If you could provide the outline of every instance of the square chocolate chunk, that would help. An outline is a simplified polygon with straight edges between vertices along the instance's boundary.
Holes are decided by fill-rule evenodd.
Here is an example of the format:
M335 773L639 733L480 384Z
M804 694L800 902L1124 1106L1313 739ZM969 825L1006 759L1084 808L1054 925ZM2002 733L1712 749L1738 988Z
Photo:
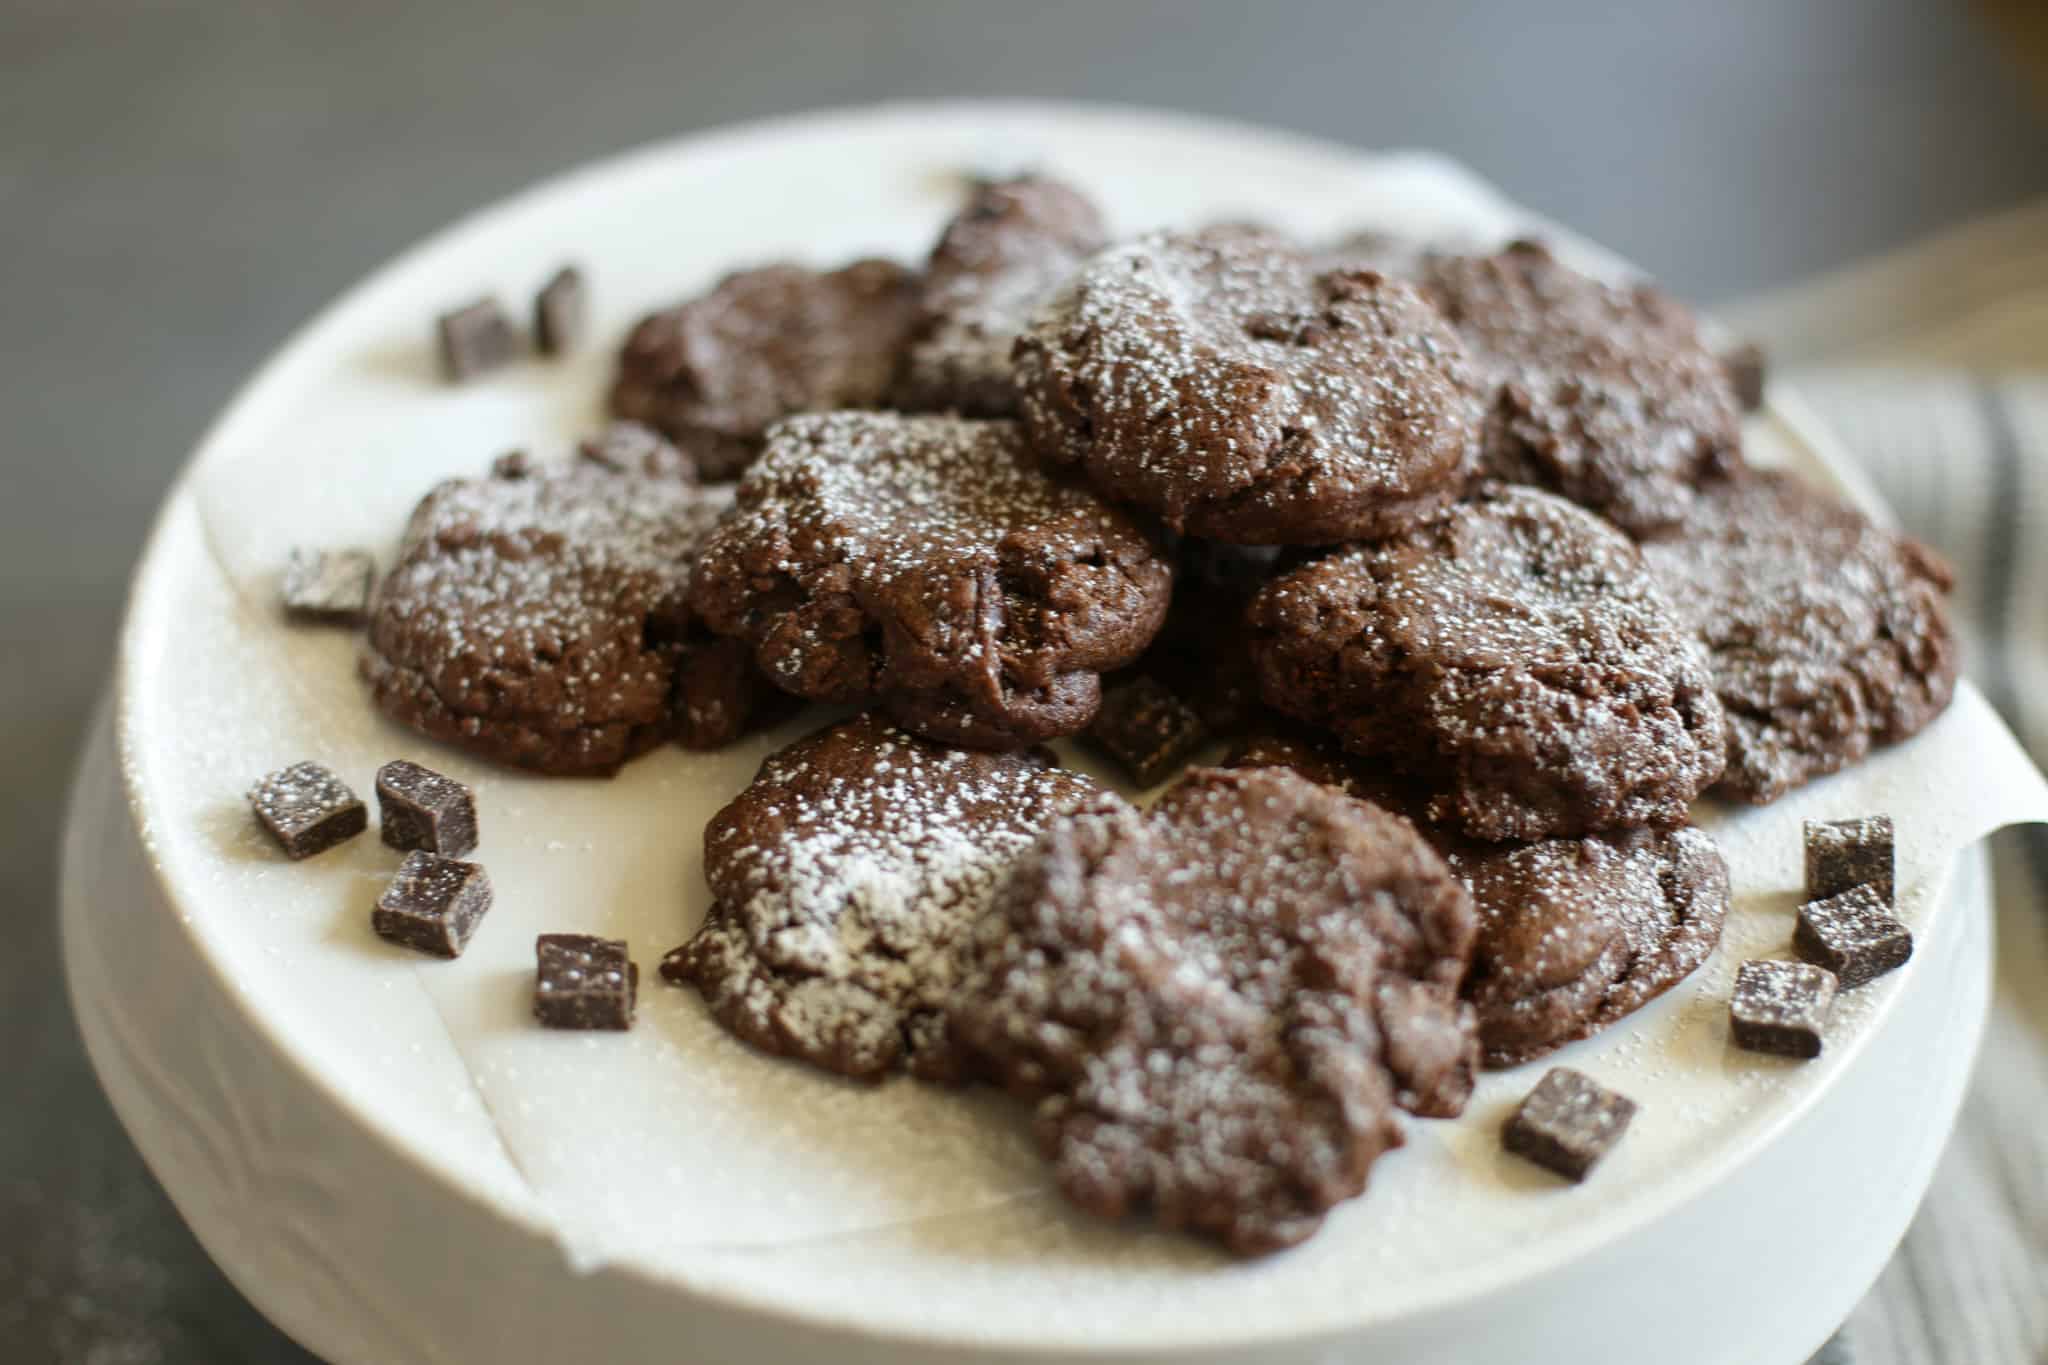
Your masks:
M496 299L484 298L437 318L437 333L442 372L450 382L459 383L507 364L513 359L519 344L515 330Z
M1805 823L1806 893L1808 901L1824 900L1858 885L1871 884L1887 907L1895 905L1893 824L1889 816L1877 815L1851 820Z
M486 870L474 863L459 861L423 851L408 853L395 877L378 900L372 916L373 930L386 940L436 957L455 958L461 953L493 901Z
M1745 413L1755 412L1761 408L1764 399L1767 371L1766 357L1761 347L1753 343L1741 343L1722 354L1721 362L1738 402Z
M584 934L546 934L537 938L537 976L533 1009L536 1020L548 1028L588 1030L624 1030L631 1026L637 993L638 967L629 960L627 943Z
M478 826L473 791L467 786L408 760L393 760L378 769L375 785L379 804L382 842L400 850L422 850L457 858L474 850L478 843Z
M1800 957L1833 972L1841 990L1854 989L1903 965L1912 955L1912 936L1907 926L1893 916L1873 885L1865 883L1823 900L1807 902L1800 910L1793 944Z
M537 294L534 307L534 333L538 348L543 354L558 355L573 349L580 341L584 333L588 310L588 295L583 275L575 266L568 266L557 272Z
M1171 691L1150 677L1140 676L1105 688L1097 717L1085 733L1089 741L1125 769L1134 781L1145 788L1158 784L1177 770L1207 741L1207 730L1199 715Z
M375 573L374 557L361 550L320 551L294 548L290 553L282 584L281 596L287 615L297 620L344 624L358 623L366 617Z
M1519 1104L1502 1131L1505 1148L1574 1181L1583 1181L1594 1165L1619 1141L1638 1108L1634 1101L1600 1085L1576 1070L1554 1066Z
M1735 1045L1749 1050L1797 1058L1816 1058L1822 1051L1824 1029L1837 989L1837 978L1829 971L1809 964L1772 960L1751 960L1740 965L1731 1000L1731 1031Z
M333 847L362 832L367 826L367 812L364 805L338 777L322 766L308 760L270 774L252 788L248 796L257 819L293 860L309 857Z

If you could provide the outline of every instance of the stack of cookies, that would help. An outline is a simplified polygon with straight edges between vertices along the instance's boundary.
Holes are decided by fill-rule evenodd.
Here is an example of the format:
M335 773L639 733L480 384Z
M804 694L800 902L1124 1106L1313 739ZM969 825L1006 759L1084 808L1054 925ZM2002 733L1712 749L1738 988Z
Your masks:
M1957 664L1939 558L1793 480L1745 465L1738 380L1683 307L1650 285L1589 279L1532 242L1474 255L1366 235L1329 245L1237 223L1116 240L1080 191L1030 177L979 186L920 269L885 261L748 269L635 327L609 399L621 422L563 467L517 459L428 495L371 607L366 673L385 712L432 736L539 772L603 773L669 739L709 749L810 701L855 711L774 755L704 833L712 914L661 966L750 1044L848 1076L997 1084L1027 1101L1062 1190L1105 1216L1142 1212L1252 1254L1301 1241L1402 1136L1397 1115L1457 1115L1481 1066L1519 1065L1619 1020L1693 971L1719 941L1728 869L1688 811L1711 793L1761 803L1920 729L1949 701ZM1144 809L1056 761L1045 741L1088 735L1165 793ZM1224 765L1177 770L1205 747Z

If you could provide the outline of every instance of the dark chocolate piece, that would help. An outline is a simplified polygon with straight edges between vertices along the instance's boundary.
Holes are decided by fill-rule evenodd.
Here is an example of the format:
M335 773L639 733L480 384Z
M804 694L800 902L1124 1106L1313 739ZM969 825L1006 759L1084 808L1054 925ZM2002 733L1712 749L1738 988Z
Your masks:
M533 1010L535 1018L547 1028L586 1030L626 1030L632 1025L639 975L637 965L629 960L627 942L582 934L545 934L536 939L537 971Z
M534 334L537 347L543 354L556 355L565 353L579 344L585 332L588 313L588 292L582 272L572 265L559 270L536 295L534 307Z
M474 850L478 842L478 825L472 788L408 760L394 760L379 768L375 783L380 809L381 838L386 845L401 850L422 850L457 858Z
M1850 820L1805 823L1806 889L1808 901L1821 901L1863 884L1871 885L1887 908L1895 904L1893 824L1889 816L1877 815Z
M1091 743L1118 763L1142 787L1154 786L1182 767L1207 740L1207 730L1200 716L1164 685L1145 675L1104 688L1099 713L1085 733Z
M1757 412L1763 404L1767 371L1766 357L1761 347L1753 343L1742 343L1723 353L1720 358L1741 409L1746 413Z
M1731 999L1731 1028L1734 1044L1748 1050L1798 1058L1816 1058L1822 1051L1824 1027L1837 990L1837 980L1832 972L1809 964L1774 960L1751 960L1740 966Z
M451 959L459 956L493 901L489 880L482 866L422 851L409 852L395 877L380 897L372 915L372 929L386 940L430 955Z
M1583 1181L1597 1162L1620 1140L1638 1108L1634 1101L1567 1067L1552 1067L1517 1107L1503 1129L1503 1147L1571 1180Z
M320 551L295 548L290 553L282 583L281 596L287 615L298 620L328 623L355 624L366 618L375 572L374 557L361 550Z
M362 832L367 826L367 808L343 782L322 766L308 760L267 775L248 794L255 815L291 859L298 860L323 852Z
M509 363L518 349L518 340L513 326L496 299L485 298L444 314L437 319L437 335L443 376L451 382L460 383Z
M1811 901L1801 907L1793 942L1799 956L1834 973L1842 990L1854 989L1903 965L1912 955L1912 936L1908 927L1890 913L1875 884L1866 883L1825 899Z
M525 450L511 450L497 457L490 467L491 476L498 479L515 480L530 477L535 473L536 467L530 455Z

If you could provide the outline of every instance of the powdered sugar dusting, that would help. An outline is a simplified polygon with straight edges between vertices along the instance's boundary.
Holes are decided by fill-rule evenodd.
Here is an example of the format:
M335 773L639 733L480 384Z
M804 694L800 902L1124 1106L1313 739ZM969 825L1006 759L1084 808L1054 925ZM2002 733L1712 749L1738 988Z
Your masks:
M1160 512L1175 527L1222 538L1274 543L1345 539L1414 513L1413 500L1439 494L1462 478L1477 422L1476 385L1455 335L1411 289L1369 272L1317 273L1311 256L1272 234L1233 226L1191 235L1156 233L1102 252L1035 317L1016 349L1018 383L1035 443L1048 457L1085 464L1102 487Z
M540 472L443 483L427 496L411 519L398 562L376 595L365 667L381 704L397 718L432 733L516 761L607 767L628 756L666 723L677 645L689 630L686 596L697 548L724 510L730 495L674 479L618 472L588 459Z
M1722 770L1723 722L1704 656L1624 536L1571 504L1534 490L1494 485L1429 526L1401 537L1335 554L1268 585L1251 609L1267 698L1301 719L1330 726L1354 752L1384 755L1405 772L1443 782L1447 795L1431 807L1432 819L1455 819L1477 838L1523 839L1648 823L1681 824L1689 802Z
M935 1040L928 1026L959 984L964 931L980 917L1014 862L1057 814L1099 794L1090 780L1052 767L1043 752L1000 755L948 749L914 737L873 716L865 716L804 740L770 758L753 784L714 819L706 831L706 869L718 907L705 931L679 954L679 971L699 984L724 1022L747 1039L856 1075L885 1070L909 1049L913 1067L941 1060L916 1055Z
M951 1012L959 1036L1016 1091L1043 1096L1038 1125L1063 1189L1082 1206L1113 1215L1148 1204L1164 1223L1210 1233L1240 1252L1266 1251L1307 1237L1328 1205L1357 1192L1377 1154L1400 1140L1390 1112L1396 1102L1423 1113L1456 1113L1471 1088L1471 1015L1455 1002L1475 929L1470 900L1406 823L1279 771L1194 773L1145 816L1131 811L1080 814L1056 828L1021 866L977 934L978 968Z

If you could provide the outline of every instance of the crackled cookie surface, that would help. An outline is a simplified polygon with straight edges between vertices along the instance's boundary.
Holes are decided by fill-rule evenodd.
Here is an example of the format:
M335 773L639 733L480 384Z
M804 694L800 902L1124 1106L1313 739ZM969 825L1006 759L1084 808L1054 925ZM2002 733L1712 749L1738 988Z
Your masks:
M957 1042L985 1072L1037 1104L1036 1131L1066 1195L1104 1217L1148 1210L1161 1224L1211 1235L1242 1255L1269 1251L1307 1238L1330 1206L1359 1193L1377 1156L1402 1140L1393 1110L1455 1115L1471 1092L1475 1048L1470 1011L1456 999L1476 928L1472 902L1442 861L1406 822L1283 771L1197 771L1148 811L1087 811L1055 825L1023 860L976 931L976 962L948 1017Z
M1667 832L1644 829L1522 843L1486 844L1425 821L1428 789L1393 775L1380 766L1295 735L1263 734L1243 740L1231 754L1232 767L1280 766L1412 818L1472 893L1481 924L1463 994L1475 1006L1484 1065L1501 1068L1530 1061L1612 1025L1670 989L1704 962L1718 944L1730 895L1727 867L1712 837L1693 827Z
M1793 788L1859 760L1874 746L1914 735L1944 710L1953 695L1960 655L1945 598L1954 576L1937 552L1909 537L1893 533L1785 473L1763 472L1716 488L1700 499L1689 522L1649 541L1642 550L1649 568L1708 647L1716 687L1728 715L1727 768L1720 789L1754 803L1770 802Z
M1054 817L1081 805L1121 804L1086 777L1060 770L1044 749L998 754L949 748L915 737L872 712L799 741L767 759L752 784L715 816L705 831L705 866L715 903L705 926L661 965L666 979L695 984L723 1026L756 1047L854 1077L876 1077L901 1064L930 1079L950 1076L953 1054L944 1044L943 1006L959 985L964 941L1012 867Z
M1277 710L1333 732L1353 752L1377 756L1435 788L1428 816L1486 840L1523 840L1647 824L1672 828L1686 822L1689 803L1721 774L1725 727L1704 653L1623 534L1562 499L1528 488L1492 484L1433 523L1385 541L1340 551L1283 576L1262 590L1248 613L1263 695Z
M1096 206L1075 188L1048 178L1030 176L978 185L966 207L948 224L926 264L920 292L918 329L907 351L896 404L909 410L954 410L970 416L1016 416L1018 406L1011 355L1018 334L1044 299L1107 241L1107 229Z
M1699 487L1740 466L1740 405L1724 363L1702 343L1690 310L1650 284L1609 285L1571 269L1536 242L1518 242L1492 255L1429 254L1414 269L1422 289L1457 329L1492 392L1484 430L1484 472L1491 477L1538 485L1593 509L1635 534L1684 521Z
M784 263L737 272L700 297L646 317L633 329L623 347L609 401L614 414L656 427L688 451L708 479L732 479L757 455L765 428L790 413L879 406L886 397L919 312L916 275L893 262L869 258L829 272Z
M1084 729L1099 705L1100 673L1134 659L1157 632L1168 603L1172 573L1162 552L1138 523L1085 488L1049 475L1029 456L1016 423L933 416L838 413L790 419L774 428L767 451L739 488L735 513L710 539L695 577L691 601L713 630L748 641L767 676L790 692L821 701L879 702L903 725L929 737L983 747L1013 747Z
M619 464L623 438L555 467L507 458L489 478L450 480L431 491L411 517L397 563L374 596L362 669L382 710L403 725L496 761L558 774L603 774L673 736L696 747L716 747L747 729L759 698L773 695L730 646L697 630L686 603L697 550L729 502L728 492L696 487L682 477L673 448L639 441L633 464Z
M1192 234L1154 234L1100 253L1039 312L1016 346L1017 381L1034 444L1046 460L1080 466L1106 494L1155 511L1174 529L1223 541L1271 544L1333 543L1383 533L1440 507L1457 493L1469 470L1479 416L1477 379L1454 332L1412 288L1371 270L1319 269L1315 256L1273 233L1227 226Z

